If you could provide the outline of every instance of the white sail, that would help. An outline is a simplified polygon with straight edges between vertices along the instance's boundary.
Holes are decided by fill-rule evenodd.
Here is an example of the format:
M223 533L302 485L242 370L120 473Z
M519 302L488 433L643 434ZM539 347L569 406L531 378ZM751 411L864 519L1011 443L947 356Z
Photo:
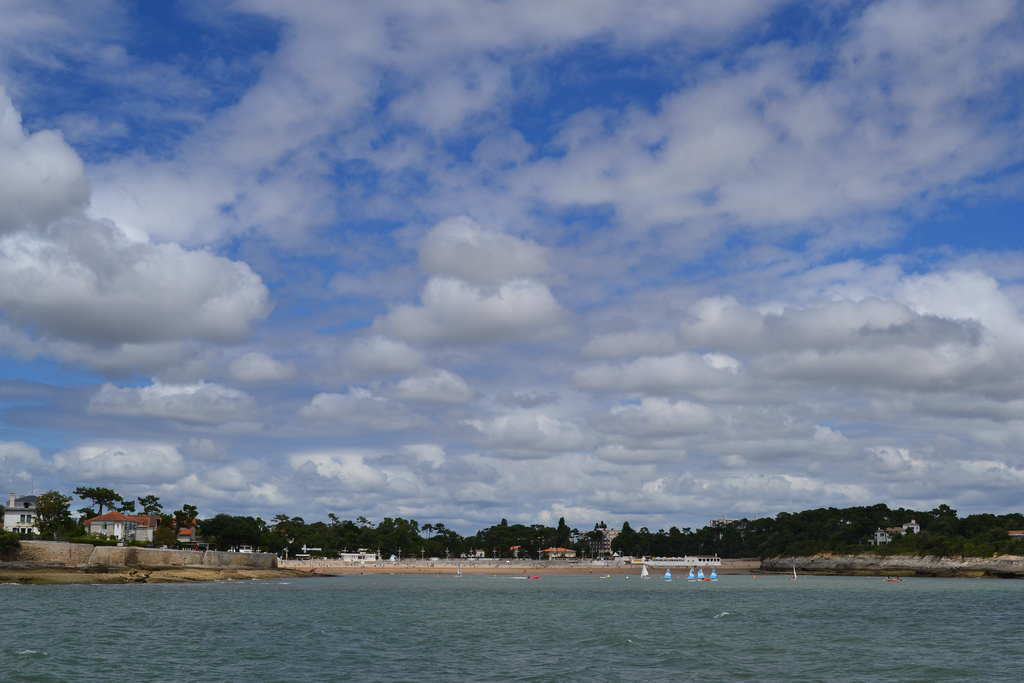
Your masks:
M703 580L705 579L705 575L702 567L698 571L697 576L697 580Z
M461 564L457 564L457 567L456 578L461 578L463 574L462 573Z
M689 571L688 578L689 581L696 581L695 572L694 574L694 569L691 567Z
M672 576L671 571L672 570L668 569L665 574L665 579L666 581L670 581L672 580Z
M649 578L649 572L646 565L642 566L641 578Z
M793 575L791 580L796 580L797 578L797 576L795 566L793 566Z
M712 581L716 581L718 580L717 576L717 572L716 569L712 569L710 576L710 580Z

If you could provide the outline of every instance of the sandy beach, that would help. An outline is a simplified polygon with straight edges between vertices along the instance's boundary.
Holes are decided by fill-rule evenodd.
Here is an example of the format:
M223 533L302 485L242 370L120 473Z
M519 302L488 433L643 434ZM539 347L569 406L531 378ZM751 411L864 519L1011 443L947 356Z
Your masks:
M81 568L73 567L35 567L15 566L11 567L0 567L0 583L15 583L25 585L117 584L144 583L183 583L236 580L291 578L310 578L311 572L289 569L223 568L188 567L158 568L96 567Z

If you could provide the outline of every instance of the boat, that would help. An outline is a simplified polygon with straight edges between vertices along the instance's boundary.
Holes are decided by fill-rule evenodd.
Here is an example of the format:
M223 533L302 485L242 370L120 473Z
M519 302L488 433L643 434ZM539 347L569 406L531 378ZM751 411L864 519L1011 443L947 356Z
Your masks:
M693 566L691 567L689 571L688 577L688 581L696 581L696 579Z
M667 569L665 574L664 577L666 581L670 581L672 580L672 576L671 569Z
M716 569L712 569L710 576L710 581L716 581L718 580L717 575L717 573Z
M697 580L700 581L705 581L706 579L703 569L704 568L699 568L697 574Z
M893 581L897 582L901 581L901 578L893 576L891 577L888 576L884 578L887 581Z
M646 565L643 565L642 570L640 577L644 579L648 579L650 578L650 574L648 570Z
M795 566L793 566L793 575L791 578L791 580L796 580L797 578L797 576Z
M457 571L455 577L458 578L462 578L463 574L462 573L461 564L457 564Z

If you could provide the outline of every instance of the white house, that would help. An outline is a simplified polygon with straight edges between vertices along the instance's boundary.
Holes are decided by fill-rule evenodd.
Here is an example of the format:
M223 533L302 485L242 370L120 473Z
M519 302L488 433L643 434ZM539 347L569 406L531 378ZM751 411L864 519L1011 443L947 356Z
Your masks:
M878 529L868 541L869 545L881 545L890 543L894 536L920 532L920 526L914 519L908 523L899 527L892 527L884 529Z
M338 553L338 557L344 562L375 563L381 561L380 555L377 552L361 548L356 552L343 551Z
M11 492L9 502L4 511L3 526L4 530L16 533L27 533L38 534L36 507L37 496L30 495L19 498Z
M111 511L101 515L87 520L83 523L87 533L121 540L147 542L153 542L160 520L159 516L133 515L126 515L117 511Z

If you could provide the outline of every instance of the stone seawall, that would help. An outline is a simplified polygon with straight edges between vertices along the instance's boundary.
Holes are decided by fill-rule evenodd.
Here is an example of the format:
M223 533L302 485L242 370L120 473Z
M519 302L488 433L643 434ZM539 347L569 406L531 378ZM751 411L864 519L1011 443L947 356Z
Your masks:
M790 572L794 566L798 571L815 574L854 575L900 575L907 576L1024 578L1024 557L1008 555L992 558L950 557L928 556L924 557L902 556L848 555L822 555L810 557L771 558L762 561L761 570L769 572Z
M44 541L24 541L11 560L22 563L27 562L57 564L68 567L97 566L126 567L238 567L268 569L278 567L276 555L268 553L234 553L224 552L105 546Z

